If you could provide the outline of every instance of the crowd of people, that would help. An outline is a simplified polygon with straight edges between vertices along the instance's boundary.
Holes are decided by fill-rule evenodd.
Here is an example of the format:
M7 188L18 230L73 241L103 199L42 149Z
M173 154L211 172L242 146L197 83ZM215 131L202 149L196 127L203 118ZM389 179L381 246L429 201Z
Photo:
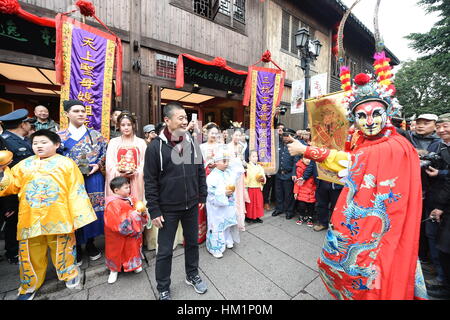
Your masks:
M170 283L173 250L177 244L183 244L185 252L186 283L201 295L207 291L207 286L198 273L200 243L206 241L206 250L215 258L222 258L225 251L240 242L240 233L246 230L246 224L263 223L264 210L272 210L271 204L276 204L272 216L284 215L299 225L305 224L318 232L329 229L330 219L344 185L318 180L316 161L300 154L292 155L288 146L295 139L305 146L311 146L310 130L294 131L280 123L276 124L278 144L277 172L267 176L258 161L258 152L250 148L247 134L239 123L233 122L230 128L221 128L213 122L200 128L196 120L189 122L183 106L177 103L168 103L163 110L164 122L143 126L144 138L137 137L137 118L126 110L112 110L109 142L99 131L86 128L86 108L80 100L66 100L63 105L69 124L68 129L60 130L57 123L49 118L48 108L36 106L34 118L30 118L26 109L20 109L0 118L3 131L0 140L0 149L13 152L12 162L0 163L0 214L5 233L6 257L11 264L20 264L20 284L18 300L31 300L44 281L49 247L59 279L65 281L68 288L75 288L80 282L79 268L85 257L93 261L102 257L102 250L96 247L95 238L105 235L105 263L110 272L108 283L114 284L120 272L141 272L144 258L142 247L156 251L156 279L160 300L171 300ZM443 223L448 213L450 194L449 166L450 162L450 114L439 116L426 114L417 117L414 130L398 130L418 150L422 160L422 180L424 203L420 257L424 271L436 274L435 279L427 282L428 295L449 299L449 223Z

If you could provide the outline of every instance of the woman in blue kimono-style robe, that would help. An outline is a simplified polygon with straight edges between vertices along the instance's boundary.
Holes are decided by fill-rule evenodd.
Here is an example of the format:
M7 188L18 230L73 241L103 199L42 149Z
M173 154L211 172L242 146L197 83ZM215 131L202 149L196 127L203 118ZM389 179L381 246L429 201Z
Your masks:
M104 137L96 130L88 129L83 137L76 141L72 139L69 130L66 130L58 132L62 142L62 154L74 160L77 164L82 155L85 154L87 159L91 165L95 164L99 165L99 170L93 174L89 176L84 175L85 185L88 194L97 217L96 221L78 230L76 234L77 245L85 244L87 240L95 237L104 234L104 206L105 201L104 197L105 183L105 179L102 173L105 167L106 151L107 143Z

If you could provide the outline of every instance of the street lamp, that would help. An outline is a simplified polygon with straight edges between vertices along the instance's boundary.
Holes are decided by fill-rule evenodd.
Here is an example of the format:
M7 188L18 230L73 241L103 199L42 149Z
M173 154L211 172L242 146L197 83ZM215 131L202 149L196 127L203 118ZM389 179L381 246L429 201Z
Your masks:
M301 64L300 65L304 72L305 76L305 100L309 98L310 84L310 65L311 61L316 60L320 53L322 45L318 39L310 40L310 35L308 29L304 28L300 28L295 34L296 46L300 53ZM305 103L304 112L304 123L303 121L304 128L302 129L306 129L308 125L308 117L307 112L306 105Z

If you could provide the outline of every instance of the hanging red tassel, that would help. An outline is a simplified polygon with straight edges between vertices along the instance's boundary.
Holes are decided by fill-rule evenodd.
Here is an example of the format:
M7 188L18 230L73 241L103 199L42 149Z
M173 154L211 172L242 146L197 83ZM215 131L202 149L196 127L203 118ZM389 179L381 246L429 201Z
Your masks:
M95 15L95 7L91 2L82 0L78 0L76 3L76 4L79 8L82 15L89 17L91 17Z
M268 50L267 50L263 53L262 57L262 61L265 63L267 63L271 61L271 52Z

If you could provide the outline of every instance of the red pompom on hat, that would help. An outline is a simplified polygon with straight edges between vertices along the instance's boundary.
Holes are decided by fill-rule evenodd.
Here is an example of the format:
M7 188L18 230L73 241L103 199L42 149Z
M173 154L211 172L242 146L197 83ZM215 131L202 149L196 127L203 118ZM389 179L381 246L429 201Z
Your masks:
M15 14L19 11L20 7L20 5L17 0L0 0L0 11L1 13L10 14Z
M354 82L360 86L366 85L366 84L370 82L371 78L368 74L363 73L359 73L361 74L356 75L354 79Z
M89 17L91 17L95 15L95 7L91 2L82 0L78 0L76 3L76 4L79 8L82 15Z

